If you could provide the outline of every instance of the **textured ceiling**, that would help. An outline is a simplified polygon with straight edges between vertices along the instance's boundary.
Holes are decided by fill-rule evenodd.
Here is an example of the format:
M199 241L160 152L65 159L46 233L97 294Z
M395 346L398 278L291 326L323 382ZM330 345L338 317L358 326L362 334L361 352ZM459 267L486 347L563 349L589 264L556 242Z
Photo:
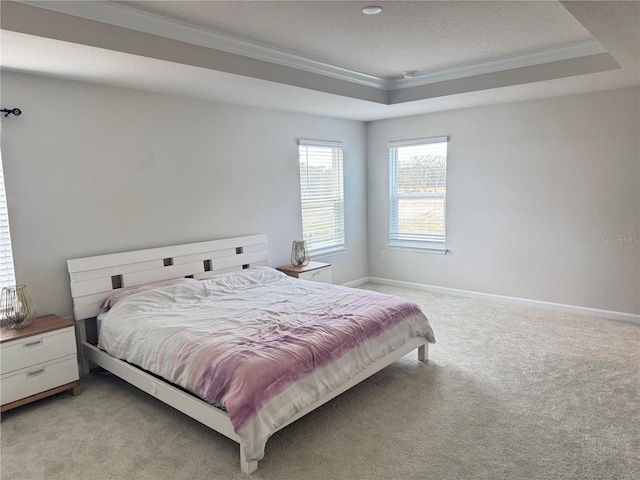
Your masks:
M520 1L376 2L384 7L379 15L364 15L360 10L372 2L330 1L309 2L301 1L132 1L117 3L298 54L306 57L382 77L399 77L405 71L433 72L447 68L584 41L594 37L559 3L551 1Z

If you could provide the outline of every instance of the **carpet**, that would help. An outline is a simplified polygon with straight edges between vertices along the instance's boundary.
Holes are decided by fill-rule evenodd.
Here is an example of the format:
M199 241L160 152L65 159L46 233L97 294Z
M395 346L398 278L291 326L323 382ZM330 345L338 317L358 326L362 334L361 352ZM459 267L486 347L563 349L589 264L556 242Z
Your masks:
M638 325L530 307L373 284L360 287L406 297L419 303L429 318L438 342L430 347L429 364L419 363L415 351L273 436L267 444L266 453L253 479L371 479L444 480L475 479L508 480L525 479L628 480L640 478L640 329ZM239 450L237 444L158 401L108 373L94 373L82 380L83 393L75 398L65 393L4 413L0 429L0 478L8 480L69 479L247 479L239 470Z

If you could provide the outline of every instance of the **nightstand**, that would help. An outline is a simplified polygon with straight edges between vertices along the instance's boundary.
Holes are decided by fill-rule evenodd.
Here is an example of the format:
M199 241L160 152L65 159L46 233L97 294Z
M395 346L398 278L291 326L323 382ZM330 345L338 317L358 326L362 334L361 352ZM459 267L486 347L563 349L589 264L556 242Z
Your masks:
M300 279L325 283L331 283L332 281L331 264L319 262L315 262L311 261L307 266L300 266L288 265L279 267L276 269L292 277Z
M55 315L49 315L35 319L32 325L23 329L0 328L0 413L67 390L74 396L80 395L80 387L74 323Z

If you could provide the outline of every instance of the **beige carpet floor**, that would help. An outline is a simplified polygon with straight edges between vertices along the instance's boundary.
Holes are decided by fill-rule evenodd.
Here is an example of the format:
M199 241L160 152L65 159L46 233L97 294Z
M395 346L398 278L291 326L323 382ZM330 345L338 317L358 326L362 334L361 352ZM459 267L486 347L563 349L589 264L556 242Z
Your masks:
M401 295L419 302L430 319L439 342L430 349L430 364L420 364L414 352L272 437L254 479L438 479L497 479L628 480L640 478L640 329L638 325L488 301L385 286L364 285L370 289ZM247 479L239 470L238 445L106 373L92 375L83 381L83 394L75 398L63 394L5 413L1 427L1 479Z

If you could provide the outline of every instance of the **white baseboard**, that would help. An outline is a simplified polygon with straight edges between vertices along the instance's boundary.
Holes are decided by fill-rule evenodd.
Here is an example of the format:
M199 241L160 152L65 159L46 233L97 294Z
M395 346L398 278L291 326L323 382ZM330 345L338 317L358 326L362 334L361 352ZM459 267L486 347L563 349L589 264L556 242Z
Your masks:
M359 279L358 279L342 284L343 286L350 287L356 287L370 281L370 277L363 277Z
M526 305L555 310L581 314L603 318L640 324L640 315L622 312L548 302L517 297L513 297L444 287L388 279L376 277L366 277L344 285L349 286L357 286L367 282L379 284L411 288L415 289L466 297L479 298L510 303Z

